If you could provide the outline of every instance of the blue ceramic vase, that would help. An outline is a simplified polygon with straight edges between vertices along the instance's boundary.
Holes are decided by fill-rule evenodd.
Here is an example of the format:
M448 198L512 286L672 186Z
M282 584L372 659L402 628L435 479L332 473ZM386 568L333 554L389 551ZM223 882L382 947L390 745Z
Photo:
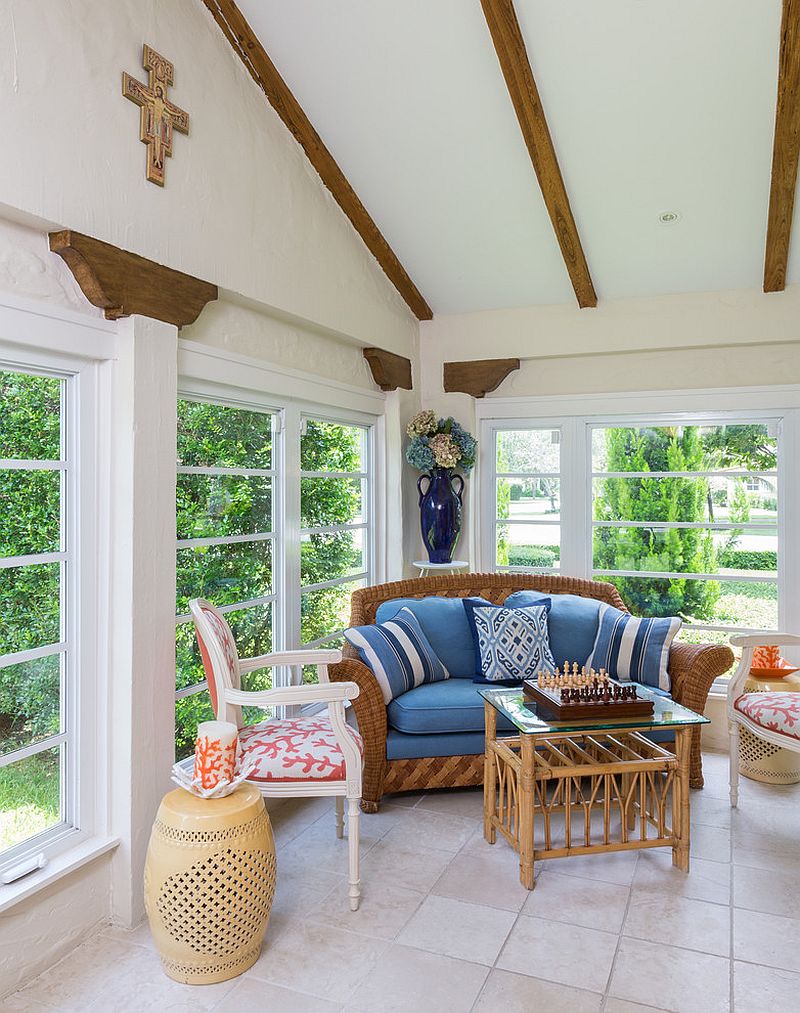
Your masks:
M430 473L421 475L417 483L418 487L422 538L431 563L450 563L460 534L462 519L462 494L464 487L464 479L447 468L434 468ZM426 479L429 484L423 490L423 483ZM458 489L453 485L459 483Z

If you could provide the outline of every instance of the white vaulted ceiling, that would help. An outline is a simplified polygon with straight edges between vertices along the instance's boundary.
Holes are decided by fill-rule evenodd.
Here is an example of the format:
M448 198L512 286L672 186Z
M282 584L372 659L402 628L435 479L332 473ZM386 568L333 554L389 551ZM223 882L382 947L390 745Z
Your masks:
M771 0L516 0L516 9L599 300L651 294L761 287L775 108L781 3ZM566 302L575 298L546 212L478 0L239 0L240 9L416 285L437 313ZM789 281L800 280L800 249L789 261ZM678 211L680 220L669 226L658 222L662 211Z

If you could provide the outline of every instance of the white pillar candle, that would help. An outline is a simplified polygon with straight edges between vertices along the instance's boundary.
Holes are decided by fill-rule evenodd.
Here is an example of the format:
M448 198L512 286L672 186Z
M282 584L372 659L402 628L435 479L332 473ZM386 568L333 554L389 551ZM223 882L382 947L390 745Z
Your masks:
M220 781L232 781L235 773L238 739L238 727L231 722L217 721L199 723L195 748L194 779L200 782L201 788L214 788Z

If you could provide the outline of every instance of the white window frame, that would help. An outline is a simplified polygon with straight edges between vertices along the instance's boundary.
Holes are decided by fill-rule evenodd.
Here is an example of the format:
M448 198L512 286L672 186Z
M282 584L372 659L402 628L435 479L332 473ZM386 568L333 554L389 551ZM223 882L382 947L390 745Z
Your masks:
M114 845L107 835L108 767L106 749L108 699L105 681L98 678L99 669L107 667L108 565L110 546L107 506L110 492L110 455L106 434L108 426L99 423L111 409L110 361L116 357L116 327L114 323L37 302L3 295L0 304L0 369L46 375L63 379L61 462L56 466L62 473L60 552L27 557L30 562L60 561L61 633L59 645L4 656L4 665L64 650L61 679L62 733L7 755L4 765L62 743L60 794L62 817L61 823L11 847L0 855L0 871L8 870L41 853L54 866L34 887L24 882L0 889L0 910L59 875L67 853L81 854L80 863Z
M385 578L385 519L376 504L385 501L383 457L385 395L250 358L222 351L191 341L179 340L178 397L273 414L273 534L273 588L268 600L273 599L273 651L279 651L304 646L300 642L301 593L321 586L301 587L300 579L300 495L300 440L303 418L368 428L366 500L363 513L370 536L364 541L369 563L365 579L378 583ZM275 671L275 685L295 684L303 678L300 669ZM176 692L176 699L206 690L208 684L204 681ZM357 574L323 583L326 587L365 578ZM338 630L314 641L315 645L328 643L342 633ZM242 607L239 603L220 609L231 612ZM361 477L359 472L346 477Z
M778 536L780 549L778 561L778 625L780 630L800 631L800 467L800 385L670 392L647 392L557 397L488 399L477 406L481 437L479 465L480 487L478 518L480 568L495 569L496 460L495 441L497 430L552 428L561 430L561 569L541 571L592 579L592 484L591 431L593 427L680 424L751 423L773 420L779 421L778 502ZM698 623L693 629L717 630L733 634L739 628Z

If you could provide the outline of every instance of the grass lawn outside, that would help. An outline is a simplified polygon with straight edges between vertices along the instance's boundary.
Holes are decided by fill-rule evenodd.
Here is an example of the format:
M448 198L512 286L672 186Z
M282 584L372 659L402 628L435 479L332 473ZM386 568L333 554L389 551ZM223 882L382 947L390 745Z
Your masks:
M9 848L59 823L61 819L60 802L59 748L55 748L34 755L0 769L0 852Z

